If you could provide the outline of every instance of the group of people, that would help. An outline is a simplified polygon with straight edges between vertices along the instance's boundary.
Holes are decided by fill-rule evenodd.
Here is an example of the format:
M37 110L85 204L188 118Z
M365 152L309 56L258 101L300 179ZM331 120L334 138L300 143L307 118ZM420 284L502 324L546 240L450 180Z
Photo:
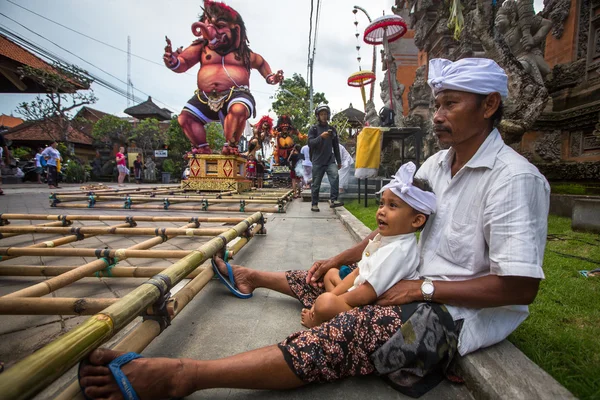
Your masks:
M544 176L528 161L504 143L496 127L502 118L503 100L508 95L508 75L490 59L463 59L455 62L434 58L429 65L429 83L436 101L432 127L443 149L426 160L413 177L415 166L403 165L390 183L384 187L376 217L379 227L360 243L328 259L317 261L307 270L270 272L229 265L218 256L213 259L215 271L229 278L236 290L245 295L263 287L297 298L302 305L301 318L307 329L292 334L280 343L217 360L167 359L145 359L131 353L122 354L102 348L89 355L89 364L81 368L79 382L89 398L106 398L132 392L143 398L182 397L206 388L292 389L314 382L330 382L357 375L380 374L395 388L406 393L424 393L443 378L456 354L465 355L504 340L528 316L528 306L535 298L543 275L542 264L546 240L550 188ZM334 137L322 118L309 140L311 151L330 141L329 152L335 152ZM318 178L314 171L336 172L340 154L316 156L312 152L313 180ZM418 242L414 232L422 229Z

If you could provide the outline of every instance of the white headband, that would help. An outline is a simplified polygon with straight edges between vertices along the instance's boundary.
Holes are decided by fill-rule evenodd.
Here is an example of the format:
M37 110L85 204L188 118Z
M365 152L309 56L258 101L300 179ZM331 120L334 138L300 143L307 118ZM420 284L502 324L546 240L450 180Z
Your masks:
M508 78L504 70L494 60L483 58L465 58L455 62L445 59L433 59L429 61L428 79L428 83L432 90L435 97L440 92L444 90L455 90L486 95L491 93L498 92L502 98L508 97Z
M387 189L391 190L393 193L404 201L410 206L416 210L427 215L434 213L436 209L436 197L434 193L421 190L412 184L416 167L414 163L408 162L400 167L399 169L393 177L391 182L384 186L382 188L378 193L381 193Z

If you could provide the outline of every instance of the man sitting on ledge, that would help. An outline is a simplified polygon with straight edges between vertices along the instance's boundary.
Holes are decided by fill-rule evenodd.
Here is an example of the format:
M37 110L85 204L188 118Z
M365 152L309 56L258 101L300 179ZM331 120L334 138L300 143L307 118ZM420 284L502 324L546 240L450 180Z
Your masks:
M136 359L103 349L91 352L89 365L81 368L80 383L90 398L113 398L134 390L142 398L180 397L205 388L289 389L315 382L327 382L375 372L385 376L392 385L402 391L412 387L421 393L437 383L428 378L434 373L441 376L457 351L462 355L502 341L528 316L528 305L534 300L543 275L542 266L546 238L549 201L549 184L535 167L505 144L495 126L502 117L502 98L508 96L507 75L494 61L486 59L465 59L455 62L436 58L430 61L428 82L435 95L434 129L441 145L446 148L428 159L415 176L430 182L438 199L437 213L431 216L421 234L419 280L397 282L376 304L355 308L313 328L292 334L281 343L217 360L206 361L186 359ZM327 270L358 261L375 231L359 244L325 261L317 261L308 271L266 272L233 266L233 275L238 291L247 294L262 286L298 298L306 308L324 291L319 283ZM123 370L115 372L117 381L106 366L114 360ZM216 264L221 274L228 274L225 263L216 258Z

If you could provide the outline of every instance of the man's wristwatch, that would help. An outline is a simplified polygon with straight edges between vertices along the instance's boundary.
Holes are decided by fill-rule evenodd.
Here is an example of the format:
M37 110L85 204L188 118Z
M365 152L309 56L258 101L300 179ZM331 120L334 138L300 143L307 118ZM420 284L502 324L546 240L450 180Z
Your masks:
M435 288L431 279L425 279L422 284L421 287L421 292L425 301L429 302L432 300L435 290Z

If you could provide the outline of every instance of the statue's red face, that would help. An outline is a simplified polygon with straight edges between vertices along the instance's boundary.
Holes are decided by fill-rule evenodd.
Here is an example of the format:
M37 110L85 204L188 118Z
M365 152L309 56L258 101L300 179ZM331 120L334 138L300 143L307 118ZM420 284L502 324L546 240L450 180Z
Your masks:
M213 18L206 18L201 21L197 22L192 25L192 31L195 36L202 37L207 40L208 44L206 45L212 50L223 50L238 49L241 43L240 28L241 26L225 18L221 17L217 19Z
M268 130L269 126L270 125L266 122L265 121L262 125L262 129L265 131Z

